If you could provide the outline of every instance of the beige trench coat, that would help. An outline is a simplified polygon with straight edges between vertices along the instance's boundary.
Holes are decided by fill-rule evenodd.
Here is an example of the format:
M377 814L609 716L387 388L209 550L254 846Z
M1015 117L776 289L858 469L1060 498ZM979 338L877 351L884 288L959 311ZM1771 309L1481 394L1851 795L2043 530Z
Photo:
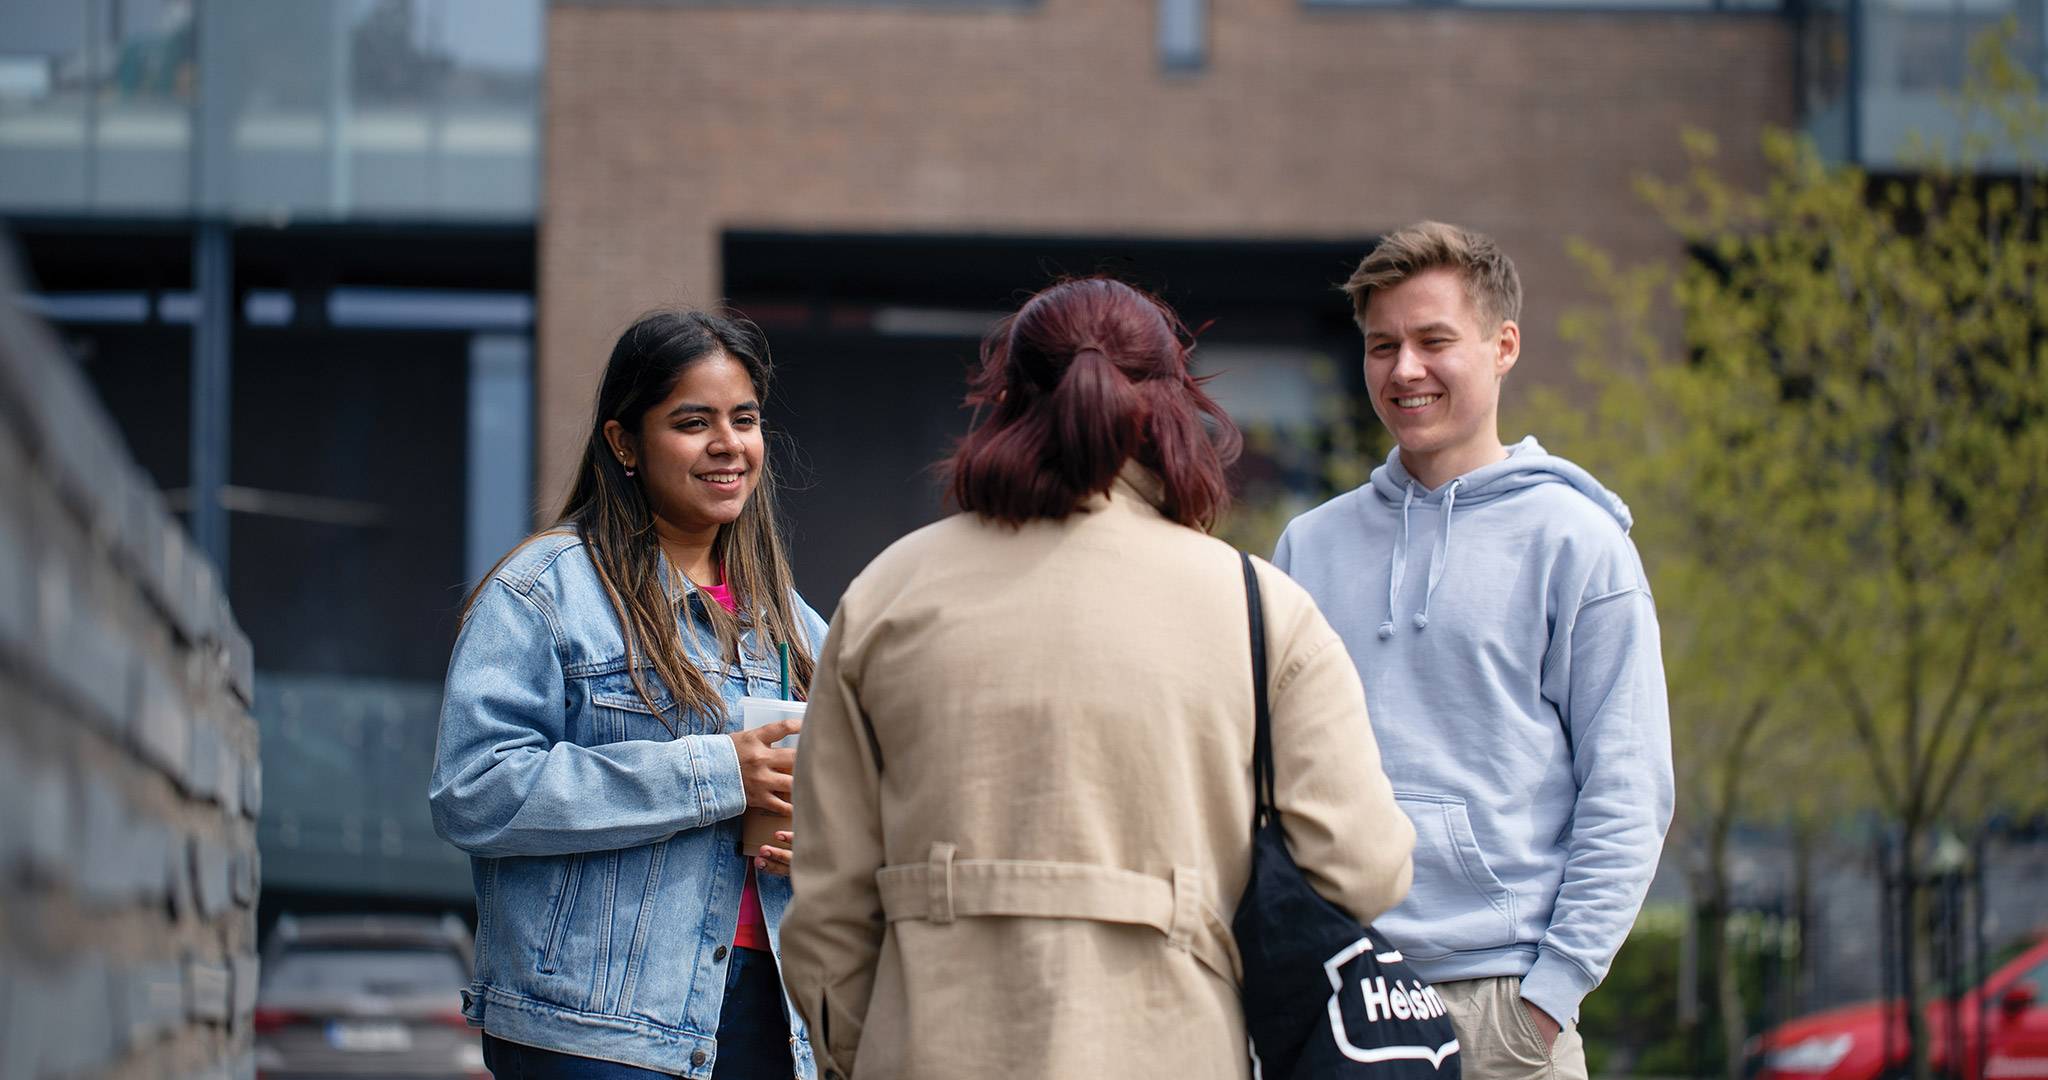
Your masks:
M1253 714L1246 603L1237 554L1222 542L1164 519L1145 495L1157 481L1130 468L1113 491L1066 520L1010 529L963 514L922 529L887 549L849 588L831 625L803 730L795 782L795 898L780 932L788 994L809 1023L822 1074L883 1080L1013 1077L1236 1079L1250 1075L1229 922L1250 871ZM1400 900L1409 885L1413 832L1381 768L1357 674L1343 646L1301 587L1262 561L1279 810L1294 855L1318 892L1365 922Z

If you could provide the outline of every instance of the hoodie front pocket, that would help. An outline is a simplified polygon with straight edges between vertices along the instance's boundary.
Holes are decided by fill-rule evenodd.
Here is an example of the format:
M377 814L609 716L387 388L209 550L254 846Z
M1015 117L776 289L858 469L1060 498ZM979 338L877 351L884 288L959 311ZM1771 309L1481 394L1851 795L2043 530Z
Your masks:
M1463 798L1396 791L1396 800L1415 825L1414 874L1409 896L1387 918L1401 924L1399 936L1402 951L1413 958L1428 959L1511 944L1516 938L1513 896L1487 864L1472 829Z

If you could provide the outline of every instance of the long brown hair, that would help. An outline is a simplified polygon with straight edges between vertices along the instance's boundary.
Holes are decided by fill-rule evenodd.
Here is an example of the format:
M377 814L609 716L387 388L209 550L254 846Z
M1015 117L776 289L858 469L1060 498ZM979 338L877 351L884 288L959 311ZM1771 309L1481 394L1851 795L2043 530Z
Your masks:
M618 338L601 381L585 450L555 530L573 529L584 542L621 625L629 674L643 702L674 733L689 712L725 718L723 698L685 650L669 589L682 572L671 565L666 582L652 511L641 486L614 456L603 432L607 422L615 420L637 435L647 412L666 399L687 367L722 354L745 368L758 400L767 405L772 365L767 343L757 325L742 317L686 310L659 310L640 317ZM740 606L737 615L708 600L702 605L717 636L720 656L731 663L739 660L742 632L751 626L759 641L790 644L792 690L807 688L816 664L797 614L794 584L779 532L772 455L765 455L757 485L736 520L719 528L711 550ZM677 707L674 718L664 714L644 679L648 668L671 690Z

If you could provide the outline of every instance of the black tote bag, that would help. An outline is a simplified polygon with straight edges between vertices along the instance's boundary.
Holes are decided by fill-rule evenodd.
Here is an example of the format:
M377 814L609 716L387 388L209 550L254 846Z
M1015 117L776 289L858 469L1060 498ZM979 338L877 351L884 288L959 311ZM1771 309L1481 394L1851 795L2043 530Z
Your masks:
M1248 602L1255 696L1253 860L1250 877L1232 924L1243 963L1242 1003L1259 1080L1325 1080L1329 1078L1372 1078L1376 1080L1458 1080L1462 1075L1457 1041L1440 996L1414 973L1389 943L1313 891L1290 854L1274 806L1274 775L1262 605L1253 563L1241 553Z

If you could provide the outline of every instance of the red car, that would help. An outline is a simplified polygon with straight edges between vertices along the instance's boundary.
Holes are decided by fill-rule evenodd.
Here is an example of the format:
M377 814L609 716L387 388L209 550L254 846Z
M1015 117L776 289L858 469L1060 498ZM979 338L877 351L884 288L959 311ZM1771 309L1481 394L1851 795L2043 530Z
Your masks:
M2024 952L1998 968L1978 986L1964 995L1955 1009L1958 1045L1951 1047L1948 1003L1941 999L1928 1004L1926 1014L1932 1068L1937 1075L1962 1080L2048 1080L2048 935L2042 935ZM1857 1004L1802 1017L1781 1025L1752 1040L1750 1065L1758 1080L1874 1080L1903 1074L1909 1066L1902 1002ZM1984 1062L1978 1062L1979 1003L1984 1003ZM1886 1009L1891 1011L1893 1044L1888 1059L1884 1048Z

